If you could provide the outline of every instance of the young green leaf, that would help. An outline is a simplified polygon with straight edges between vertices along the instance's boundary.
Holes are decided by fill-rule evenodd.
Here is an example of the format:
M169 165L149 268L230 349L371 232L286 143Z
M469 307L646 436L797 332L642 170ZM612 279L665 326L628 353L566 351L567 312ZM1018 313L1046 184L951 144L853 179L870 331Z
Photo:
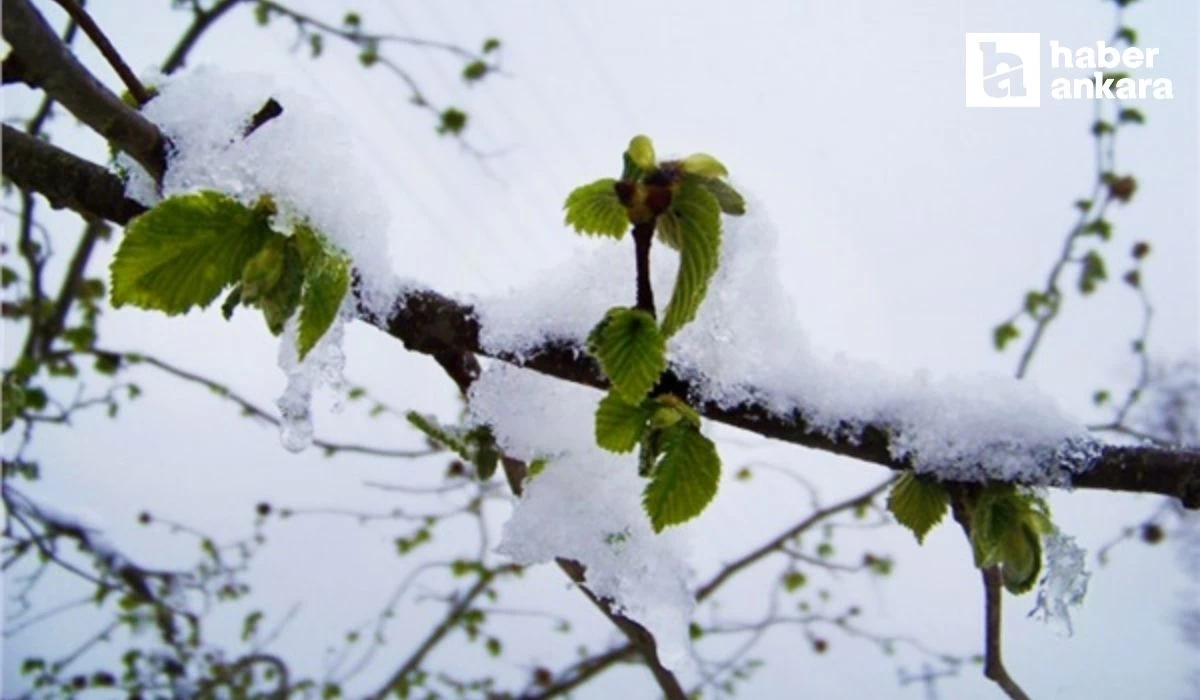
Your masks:
M306 272L304 289L302 294L297 345L300 360L304 358L333 323L350 284L350 261L342 255L328 254L324 259L310 263Z
M936 482L924 480L910 472L905 472L893 486L888 499L888 509L900 523L912 531L920 544L931 529L942 520L948 510L949 504L949 496L944 486Z
M265 216L220 193L208 191L168 198L131 222L111 265L113 306L128 304L163 311L171 315L185 313L195 306L206 307L228 286L238 281L248 260L260 250L271 232Z
M739 216L745 214L746 206L744 198L730 185L724 180L714 177L689 176L697 179L717 200L722 212L729 215Z
M595 415L595 435L597 444L604 449L618 453L628 453L638 446L647 430L647 424L655 410L654 404L646 400L636 404L629 403L614 390L604 397L600 402Z
M651 480L643 494L643 505L656 532L661 532L665 527L685 522L699 515L716 495L720 474L720 460L715 445L690 424L680 423L662 433L662 456L653 469Z
M710 155L705 153L695 153L684 159L681 163L681 167L685 173L714 178L727 176L728 172L724 165Z
M680 262L674 289L663 318L662 335L668 338L693 319L705 296L710 278L717 269L721 236L720 208L716 199L703 185L691 178L685 178L673 198L671 209L679 224L680 250Z
M490 427L484 425L476 428L467 433L466 438L474 447L474 456L472 461L476 468L476 474L480 481L487 481L494 475L497 469L501 455L496 446L494 436Z
M670 427L682 420L698 429L701 425L700 414L683 400L672 394L663 394L652 399L657 406L651 417L651 427L659 429Z
M298 244L300 237L296 235L289 239L289 244L284 250L282 275L273 287L257 300L258 307L262 309L264 318L271 333L277 336L281 334L286 323L294 314L299 305L305 276L305 272Z
M683 234L680 220L672 210L668 209L657 218L655 231L659 240L674 250L679 251L682 249Z
M1024 525L1016 531L1006 535L1003 546L1002 582L1007 590L1015 595L1021 595L1031 590L1036 584L1041 571L1042 557L1042 546L1040 537L1030 526Z
M619 239L623 237L630 226L628 215L624 206L619 200L615 187L616 181L609 177L577 188L570 193L566 200L564 207L566 211L565 222L574 227L577 232L592 235L604 235Z
M639 447L638 458L638 475L644 478L651 478L657 465L662 449L662 440L663 430L649 430L644 433Z
M626 152L629 158L637 167L643 171L649 171L655 168L657 163L655 151L651 140L646 135L638 135L632 139Z
M285 251L289 243L288 237L273 232L262 247L246 264L243 270L241 280L241 299L247 303L253 303L276 286L284 274Z
M474 458L474 451L461 433L455 429L442 426L434 416L421 414L415 411L409 411L405 416L407 421L414 427L433 441L453 451L465 460L470 461Z
M589 349L598 359L615 392L628 402L634 404L640 403L657 381L667 365L665 339L659 331L653 316L643 310L619 307L610 310L589 337Z
M223 302L221 308L223 316L227 321L231 319L237 306L242 303L241 289L241 285L237 284L229 293Z

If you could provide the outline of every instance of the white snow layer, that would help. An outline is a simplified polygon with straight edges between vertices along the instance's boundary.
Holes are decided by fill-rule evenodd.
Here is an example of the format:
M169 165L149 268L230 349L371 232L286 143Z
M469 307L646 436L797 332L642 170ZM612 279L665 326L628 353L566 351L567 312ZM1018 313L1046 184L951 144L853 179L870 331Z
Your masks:
M956 480L1017 479L1029 483L1068 485L1072 474L1088 469L1099 447L1080 423L1064 414L1055 403L1028 382L1000 376L932 378L927 371L902 378L871 364L838 357L832 360L818 357L810 347L794 305L780 281L776 263L777 232L759 204L751 199L746 217L725 217L720 264L696 319L669 342L669 357L675 370L693 383L698 393L691 400L708 400L729 408L748 401L763 405L780 418L800 412L814 430L831 436L856 434L866 423L890 427L893 456L913 459L916 471ZM581 342L609 307L632 305L635 283L630 241L606 244L545 275L531 287L477 304L486 349L527 355L547 341L559 339ZM669 300L679 256L662 244L652 250L652 281L660 310Z
M687 581L687 524L655 535L640 502L646 481L637 475L636 456L611 454L594 445L593 414L601 392L500 363L488 368L472 387L469 405L472 422L491 425L504 454L528 462L541 457L549 460L543 472L529 480L510 520L505 525L497 551L524 565L549 562L558 556L576 560L586 567L586 585L595 595L613 600L623 614L640 623L653 635L662 664L676 671L690 666L689 628L694 602Z
M358 279L358 299L366 310L382 315L388 310L402 287L389 267L387 236L390 212L364 168L346 128L299 93L279 88L269 77L202 66L173 76L149 81L159 93L141 112L161 129L171 144L160 194L144 170L124 154L117 163L128 172L127 195L151 207L163 197L216 189L250 206L263 196L271 196L279 209L272 225L283 234L290 234L296 221L306 221L352 259ZM279 362L288 377L288 388L278 402L285 422L282 437L286 447L294 452L308 446L312 433L310 402L313 390L339 376L343 360L340 345L342 320L338 321L304 363L295 362L295 330L284 333ZM281 104L284 112L246 136L242 136L251 119L271 97ZM343 317L351 308L343 306Z

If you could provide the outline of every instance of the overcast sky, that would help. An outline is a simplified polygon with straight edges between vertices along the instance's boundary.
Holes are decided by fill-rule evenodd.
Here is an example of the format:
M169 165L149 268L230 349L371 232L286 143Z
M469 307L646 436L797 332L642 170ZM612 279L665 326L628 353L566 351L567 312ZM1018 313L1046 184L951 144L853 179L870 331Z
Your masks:
M1114 10L1095 0L987 2L696 3L299 0L293 4L336 23L349 8L362 14L365 28L447 40L474 48L490 35L502 38L505 74L465 87L457 60L417 50L391 49L435 102L461 105L472 115L467 139L493 156L481 162L435 134L428 114L411 108L403 84L380 70L361 70L353 52L328 39L324 58L310 60L285 21L260 30L248 7L234 12L202 41L190 62L260 72L312 97L343 121L392 208L391 253L395 270L442 291L483 296L527 283L587 245L561 225L561 201L573 186L618 172L620 153L632 134L649 133L662 153L712 152L728 165L736 182L764 204L780 232L779 269L818 351L870 360L902 374L923 367L935 375L1013 372L1016 356L992 351L989 332L1043 279L1092 181L1091 102L1044 100L1040 109L966 109L963 105L963 32L1038 32L1072 47L1111 36ZM114 423L98 415L40 434L35 449L45 478L31 491L46 502L105 526L112 540L150 561L189 562L194 553L137 529L134 516L145 508L228 537L246 532L255 502L378 509L392 504L386 495L362 489L364 478L427 485L439 478L444 459L414 462L285 453L271 430L253 425L207 392L145 371L137 378L147 393ZM1153 241L1144 279L1156 310L1151 352L1169 359L1194 354L1200 344L1196 4L1162 1L1133 4L1126 17L1144 45L1161 49L1152 75L1173 79L1175 100L1140 102L1148 124L1121 131L1117 169L1140 180L1134 202L1115 211L1110 276L1118 278L1133 240ZM1184 697L1197 650L1182 645L1173 617L1187 588L1169 549L1129 545L1096 574L1070 640L1025 617L1033 597L1006 598L1006 658L1010 671L1036 697ZM275 616L302 600L302 611L277 644L300 667L317 668L325 644L376 607L413 563L391 556L389 527L301 521L276 529L255 579L264 606ZM978 576L960 532L943 526L920 548L899 528L845 541L845 552L888 551L898 558L895 576L873 585L848 576L832 582L839 600L862 603L871 630L912 634L938 650L975 653L982 619ZM250 313L226 323L213 311L180 319L125 308L102 317L102 345L144 351L220 380L266 406L281 392L284 377L275 367L276 342ZM1103 419L1088 400L1096 388L1125 389L1136 371L1128 347L1141 321L1137 298L1115 280L1084 304L1071 296L1029 377L1084 421ZM886 658L868 645L831 632L827 658L811 655L802 635L784 629L765 638L751 695L924 697L922 688L896 684L896 666L920 664L920 657ZM766 473L749 485L726 484L699 526L692 559L699 579L803 514L804 493ZM454 387L432 362L360 323L348 329L348 375L395 406L455 416ZM135 70L148 70L164 57L187 20L162 0L94 1L88 6ZM724 450L725 470L752 458L788 467L818 482L828 503L887 476L884 470L793 447L758 443ZM1053 498L1056 524L1092 550L1154 506L1152 499L1082 492ZM550 607L575 619L594 649L613 635L554 569L506 587L506 605ZM352 408L341 414L317 413L317 433L325 438L396 447L420 443L401 423ZM541 626L521 639L510 639L511 678L522 678L530 657L556 668L573 654ZM9 680L25 654L70 643L59 625L33 630L5 646L4 671ZM621 669L586 687L580 697L650 697L646 675ZM54 123L56 143L101 161L104 145L63 116ZM775 567L767 564L721 614L754 616ZM437 606L409 606L393 631L397 650L421 637ZM942 698L995 697L996 691L972 671L938 686ZM5 117L28 114L37 102L19 88L5 87ZM68 215L46 217L66 243L79 227ZM110 86L116 82L84 41L77 50ZM79 589L55 581L46 603ZM428 556L448 556L462 548L450 538ZM114 249L109 243L89 268L98 275ZM6 326L6 359L22 340ZM56 23L62 16L50 2L35 3Z

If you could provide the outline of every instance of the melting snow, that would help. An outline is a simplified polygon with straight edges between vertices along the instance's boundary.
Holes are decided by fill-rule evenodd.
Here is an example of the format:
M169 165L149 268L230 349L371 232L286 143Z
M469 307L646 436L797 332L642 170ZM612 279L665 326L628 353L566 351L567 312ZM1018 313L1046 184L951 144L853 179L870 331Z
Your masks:
M204 190L218 190L248 205L269 194L279 208L273 224L281 233L290 234L294 221L305 220L353 259L358 279L359 300L367 311L380 314L390 308L401 286L390 269L387 245L388 209L365 170L357 166L356 147L336 119L318 110L307 97L279 87L266 76L201 67L174 76L150 81L160 93L143 108L143 114L164 132L171 144L161 193L164 197ZM341 320L302 364L295 361L295 329L283 334L279 363L288 377L288 387L278 403L284 417L283 441L288 450L301 450L312 441L311 398L316 387L338 381L344 360L340 346ZM119 156L118 165L129 173L127 195L149 206L160 199L152 181L139 166L126 156ZM283 113L243 138L246 125L271 97L283 106Z
M678 670L690 664L689 624L694 603L687 581L687 524L655 535L640 502L646 481L638 476L635 455L615 455L594 445L593 414L602 393L498 362L482 374L470 393L471 420L492 426L499 445L507 455L527 461L548 456L546 469L526 483L525 490L504 530L498 551L523 564L546 563L557 557L571 558L585 565L587 587L596 595L612 599L623 613L641 624L654 635L663 665Z
M697 317L668 343L673 368L697 387L697 398L730 407L747 402L761 403L781 418L800 412L816 432L855 435L866 423L890 427L894 457L913 459L917 471L956 480L1017 479L1029 483L1069 485L1070 475L1088 469L1100 448L1083 427L1028 382L999 376L933 378L927 371L899 377L871 364L840 357L829 360L814 354L775 265L777 232L759 204L751 199L746 217L725 217L720 265ZM541 278L532 287L479 303L482 340L488 350L527 354L549 340L564 339L581 342L609 307L632 303L634 274L629 241L605 245ZM656 246L652 254L652 279L660 309L669 298L679 257L664 246Z

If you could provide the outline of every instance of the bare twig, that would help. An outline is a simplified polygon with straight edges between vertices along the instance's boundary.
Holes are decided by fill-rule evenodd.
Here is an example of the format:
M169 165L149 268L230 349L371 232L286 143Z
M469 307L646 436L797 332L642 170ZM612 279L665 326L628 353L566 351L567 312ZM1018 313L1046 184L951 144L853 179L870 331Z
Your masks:
M426 656L457 623L475 599L484 592L493 581L491 573L481 574L474 585L461 595L442 620L400 667L389 678L379 690L369 696L373 700L382 700L407 679L408 675L418 668Z
M151 96L132 71L100 28L77 0L55 0L82 29L116 73L139 106L146 104Z
M242 0L221 0L206 11L196 8L193 22L168 55L162 66L163 73L169 75L185 65L189 55L200 39L213 24Z
M702 601L709 597L730 578L770 554L781 551L787 542L814 525L836 514L856 507L881 493L895 481L894 477L886 480L862 493L833 505L816 511L759 547L724 567L709 581L696 591L696 601Z

